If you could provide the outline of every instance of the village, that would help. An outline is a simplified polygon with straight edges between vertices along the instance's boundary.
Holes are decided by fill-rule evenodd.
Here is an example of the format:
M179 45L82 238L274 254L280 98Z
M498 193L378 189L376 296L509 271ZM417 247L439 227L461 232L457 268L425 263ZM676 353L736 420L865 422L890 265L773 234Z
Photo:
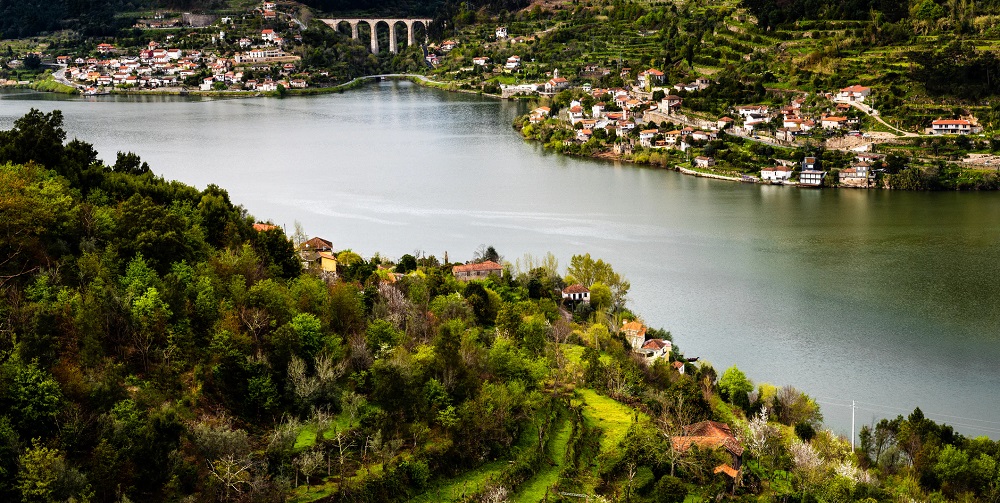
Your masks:
M77 89L85 95L100 95L112 92L149 91L153 90L183 92L193 89L200 91L272 93L284 89L303 89L309 87L310 74L300 69L301 57L290 53L288 47L302 41L300 23L289 15L278 12L276 3L265 1L238 21L232 17L200 16L185 16L173 18L158 13L153 19L137 21L136 27L146 33L163 31L162 35L140 47L120 47L110 43L101 43L86 54L34 55L45 61L52 61L59 69L52 76L61 83ZM194 30L185 35L178 35L174 27L188 26Z
M565 144L588 145L594 137L606 140L616 158L627 159L641 149L648 151L679 151L687 161L674 167L687 174L746 182L807 187L838 186L856 188L874 188L886 155L874 152L876 145L896 138L894 133L862 131L864 116L880 121L877 110L865 101L873 94L870 87L854 85L815 97L814 106L806 107L808 95L796 96L780 108L759 104L732 107L729 114L713 120L683 111L684 96L704 90L714 84L709 78L698 78L688 83L664 84L664 72L651 68L640 72L632 85L618 88L595 88L588 84L576 89L554 69L551 79L544 83L501 86L504 98L535 96L550 100L564 90L580 91L568 105L554 114L549 106L537 106L526 116L529 125L562 124L576 131ZM794 148L817 144L848 152L852 157L850 164L831 173L816 157L806 155L796 159L774 159L774 165L764 166L758 173L727 176L714 173L720 160L704 153L707 142L722 139L724 134L776 147ZM934 119L923 133L928 136L977 134L983 130L973 119ZM520 59L516 55L507 61L505 68L517 68ZM623 68L620 73L623 80L629 77L631 69Z

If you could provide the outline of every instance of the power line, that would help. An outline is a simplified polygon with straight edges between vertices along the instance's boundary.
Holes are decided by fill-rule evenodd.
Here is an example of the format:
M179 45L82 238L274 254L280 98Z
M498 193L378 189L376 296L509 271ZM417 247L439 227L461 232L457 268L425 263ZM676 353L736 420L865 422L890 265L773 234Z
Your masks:
M921 409L925 417L936 416L950 419L941 419L940 421L950 426L958 426L978 431L1000 435L1000 421L993 421L986 419L979 419L938 412L929 412ZM852 408L852 418L853 416L853 409L856 408L880 414L885 414L889 411L896 412L910 413L912 410L902 407L891 405L881 405L868 402L852 401L854 405L846 403L831 402L827 400L848 401L842 398L836 398L821 396L817 396L826 400L819 400L813 399L816 403L838 407ZM963 421L970 421L973 423L987 423L985 424L972 424L953 421L951 419L957 419Z

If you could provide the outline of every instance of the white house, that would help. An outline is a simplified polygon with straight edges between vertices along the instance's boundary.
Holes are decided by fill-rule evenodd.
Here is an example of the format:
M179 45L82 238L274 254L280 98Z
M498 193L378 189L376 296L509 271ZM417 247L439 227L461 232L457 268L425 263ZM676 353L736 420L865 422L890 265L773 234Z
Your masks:
M977 133L982 129L972 125L970 121L966 120L944 120L940 119L932 122L932 133L937 135L944 134L968 134Z
M487 57L475 57L472 62L476 65L480 66L484 66L489 62L489 58Z
M264 29L261 33L261 38L266 41L273 41L276 35L275 34L274 30L270 29Z
M515 55L508 58L504 67L509 70L514 70L519 68L521 57Z
M672 344L670 341L661 339L651 339L645 342L640 349L636 350L637 353L641 354L647 358L647 362L654 361L661 358L668 358L672 349Z
M559 91L568 88L569 84L568 80L562 77L555 77L548 81L545 85L545 92L551 93Z
M821 186L822 182L826 175L826 171L812 170L804 170L800 172L799 181L800 185L807 186Z
M639 136L640 144L643 146L648 148L652 146L652 142L658 131L657 129L649 129L645 130L641 130Z
M658 70L651 68L638 74L638 83L641 88L648 84L650 86L662 84L664 79L664 73Z
M871 89L868 87L857 85L842 88L837 95L837 100L863 102L866 97L870 95Z
M575 284L568 286L562 290L562 297L564 300L588 302L589 304L590 294L589 289L580 284Z
M828 116L821 119L821 127L825 129L841 129L847 121L847 117L833 116Z
M779 182L788 180L791 176L793 171L791 168L782 166L775 166L773 167L766 167L761 170L761 177L764 181Z
M495 31L495 35L497 39L504 39L508 37L508 34L507 27L503 26L499 26L501 27L497 27Z

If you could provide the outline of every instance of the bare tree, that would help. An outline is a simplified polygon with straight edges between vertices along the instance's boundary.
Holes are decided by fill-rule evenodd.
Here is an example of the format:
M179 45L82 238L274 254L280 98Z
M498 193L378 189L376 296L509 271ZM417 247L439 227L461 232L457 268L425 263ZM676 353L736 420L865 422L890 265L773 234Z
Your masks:
M250 483L252 476L251 470L254 464L252 456L248 454L242 457L237 457L231 454L213 461L207 461L209 469L210 475L220 482L224 489L225 500L229 501L233 493L240 494L251 487Z
M310 477L319 469L323 462L324 458L324 452L316 450L311 450L303 453L296 458L294 462L300 472L305 476L307 488L307 494L310 487Z
M664 393L660 393L657 397L660 407L660 415L655 419L659 431L666 441L666 455L670 464L670 475L674 477L676 465L686 466L690 464L685 456L690 447L682 440L678 440L683 434L683 428L694 420L694 411L686 403L683 395L679 394L673 397L668 396Z
M347 455L350 450L355 444L354 439L345 433L345 432L338 429L334 436L334 444L337 450L337 455L339 467L339 473L341 480L343 480L344 474L344 470L347 459Z
M240 319L246 329L253 337L256 342L260 343L260 336L264 329L270 325L270 316L265 310L255 307L241 308L239 312Z

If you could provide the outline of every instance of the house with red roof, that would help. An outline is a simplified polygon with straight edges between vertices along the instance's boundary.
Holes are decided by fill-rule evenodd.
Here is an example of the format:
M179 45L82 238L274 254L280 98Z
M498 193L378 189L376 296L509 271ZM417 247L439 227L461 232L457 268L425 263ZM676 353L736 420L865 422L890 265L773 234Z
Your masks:
M731 428L727 424L714 421L704 421L682 427L682 435L671 437L671 445L676 451L686 452L692 448L710 450L723 449L731 456L731 462L718 465L715 469L714 473L723 473L735 480L738 479L744 449L733 433Z
M640 321L634 320L623 325L621 329L626 339L634 350L640 349L645 342L645 338L647 327L642 323Z
M840 90L837 96L837 100L863 102L866 97L870 95L871 91L871 88L859 85L853 85Z
M452 267L452 272L455 278L461 281L469 281L479 279L484 279L491 275L496 275L502 277L503 273L503 267L498 263L491 261L484 261L484 262L465 264Z
M962 119L939 119L932 122L931 133L936 135L947 134L960 134L964 135L977 133L981 131L981 128L972 124L971 121Z
M562 299L577 302L585 302L589 303L590 296L590 292L588 288L580 284L574 284L568 286L562 290Z

